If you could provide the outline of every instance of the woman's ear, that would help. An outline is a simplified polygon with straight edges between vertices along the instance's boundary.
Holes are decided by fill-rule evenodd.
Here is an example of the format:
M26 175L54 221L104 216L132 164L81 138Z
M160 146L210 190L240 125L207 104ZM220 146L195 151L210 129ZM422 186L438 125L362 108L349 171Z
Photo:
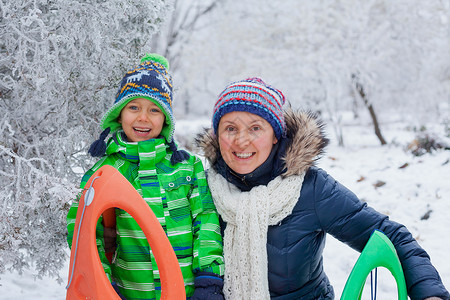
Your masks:
M273 136L273 144L275 144L279 141L278 140L274 134Z

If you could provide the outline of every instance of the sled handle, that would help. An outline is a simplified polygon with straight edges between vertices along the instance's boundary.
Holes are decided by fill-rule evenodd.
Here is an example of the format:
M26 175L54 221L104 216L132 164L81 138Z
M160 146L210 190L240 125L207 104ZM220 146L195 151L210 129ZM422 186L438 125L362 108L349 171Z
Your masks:
M164 231L152 210L130 183L112 166L105 165L92 175L86 185L91 188L84 192L79 202L73 240L78 242L78 249L72 245L69 272L71 282L67 289L66 300L79 300L83 299L102 300L120 300L105 273L99 257L96 242L96 228L97 222L103 212L112 207L116 207L127 211L136 221L140 226L146 237L156 259L161 279L161 299L168 300L186 299L183 277L174 251ZM83 223L79 225L82 212L84 210ZM78 237L78 229L81 225L80 232Z
M115 208L113 207L108 209L102 213L103 220L102 224L103 223L104 228L107 228L116 229L116 219ZM105 254L109 262L112 263L114 252L105 252Z
M365 282L368 275L372 270L378 267L384 267L388 269L395 279L397 284L398 300L407 300L407 289L403 270L394 246L387 236L379 230L375 230L372 234L354 266L347 281L340 299L343 300L350 300L361 299L361 297Z

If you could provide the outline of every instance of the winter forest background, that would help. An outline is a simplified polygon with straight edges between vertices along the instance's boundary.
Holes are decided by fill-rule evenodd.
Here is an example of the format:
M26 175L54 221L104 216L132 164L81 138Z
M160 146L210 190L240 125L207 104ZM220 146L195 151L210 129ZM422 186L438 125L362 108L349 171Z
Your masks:
M449 197L450 98L450 0L371 0L365 1L351 0L329 1L286 0L280 1L256 0L239 1L229 0L107 0L0 0L0 235L0 285L7 269L19 272L30 269L34 275L59 279L68 258L65 221L68 208L77 193L81 175L95 161L86 154L87 146L101 133L98 124L102 115L113 102L118 83L126 70L137 63L144 53L156 52L167 56L174 81L174 111L179 125L176 132L180 144L193 151L192 138L203 126L207 127L216 96L229 82L252 76L260 76L267 82L282 90L293 107L312 110L322 116L336 151L349 152L357 146L362 148L379 146L372 156L364 157L366 163L379 153L394 153L417 161L440 156L440 163L431 169L447 182L437 189ZM446 240L450 240L447 228L441 228ZM348 172L358 172L357 168L348 166ZM359 158L349 157L349 166ZM357 131L362 132L360 139L354 136ZM397 134L390 132L393 127Z

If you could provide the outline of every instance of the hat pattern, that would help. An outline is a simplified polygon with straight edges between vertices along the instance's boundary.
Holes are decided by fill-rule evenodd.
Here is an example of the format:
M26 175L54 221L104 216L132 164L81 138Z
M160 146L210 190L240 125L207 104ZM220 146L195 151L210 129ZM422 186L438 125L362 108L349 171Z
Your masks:
M152 95L156 98L163 98L164 100L172 110L172 86L171 79L169 74L162 74L162 71L155 62L146 62L142 67L131 71L127 72L121 82L121 85L117 94L115 104L131 94L137 93L140 94ZM143 67L148 67L149 63L153 68L153 72ZM150 89L152 91L147 91L146 89Z

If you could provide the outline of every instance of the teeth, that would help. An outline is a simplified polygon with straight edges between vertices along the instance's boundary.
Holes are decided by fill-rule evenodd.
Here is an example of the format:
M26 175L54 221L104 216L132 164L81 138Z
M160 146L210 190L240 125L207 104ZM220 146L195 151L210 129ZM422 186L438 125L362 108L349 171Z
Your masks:
M148 132L151 130L149 129L142 129L134 128L134 130L141 132Z
M252 153L235 153L235 155L239 158L248 158L252 156L254 154Z

